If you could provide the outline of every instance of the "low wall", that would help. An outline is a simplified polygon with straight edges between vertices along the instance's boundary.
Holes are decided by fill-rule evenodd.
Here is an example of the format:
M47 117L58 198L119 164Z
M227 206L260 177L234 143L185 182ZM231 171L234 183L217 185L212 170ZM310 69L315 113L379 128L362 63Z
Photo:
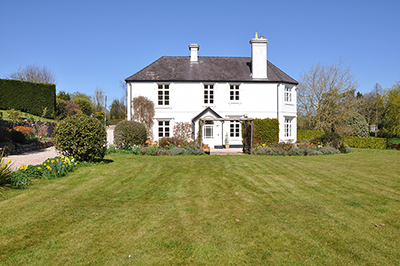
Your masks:
M39 136L44 136L51 137L52 134L56 126L56 122L44 121L36 121L24 119L22 120L16 121L16 122L8 120L0 120L0 126L4 127L5 128L12 128L15 126L22 126L31 127L38 137Z
M53 141L51 140L47 140L49 141L45 141L39 142L39 141L28 144L15 145L11 143L6 143L0 147L0 153L1 155L4 151L4 156L11 155L15 155L20 154L31 151L36 150L47 148L53 146Z

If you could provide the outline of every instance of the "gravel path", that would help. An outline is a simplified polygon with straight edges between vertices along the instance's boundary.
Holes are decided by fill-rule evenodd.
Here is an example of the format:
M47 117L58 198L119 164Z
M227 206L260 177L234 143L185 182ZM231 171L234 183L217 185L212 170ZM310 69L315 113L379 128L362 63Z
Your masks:
M58 153L53 146L48 148L34 151L32 151L17 155L10 155L4 158L3 157L3 161L11 160L13 170L18 170L21 166L28 165L33 165L42 164L46 159L55 157L59 155L59 151ZM107 130L107 140L109 144L113 143L113 131L115 126L110 126Z

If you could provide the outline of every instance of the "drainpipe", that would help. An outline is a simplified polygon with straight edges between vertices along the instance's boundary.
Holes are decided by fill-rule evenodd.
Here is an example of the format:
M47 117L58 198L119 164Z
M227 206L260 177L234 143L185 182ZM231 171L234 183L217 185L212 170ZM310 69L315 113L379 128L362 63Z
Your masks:
M224 140L224 133L223 135L224 130L223 129L224 121L220 121L222 122L222 127L221 125L222 130L221 135L221 139L222 147L224 147L224 143L225 145Z

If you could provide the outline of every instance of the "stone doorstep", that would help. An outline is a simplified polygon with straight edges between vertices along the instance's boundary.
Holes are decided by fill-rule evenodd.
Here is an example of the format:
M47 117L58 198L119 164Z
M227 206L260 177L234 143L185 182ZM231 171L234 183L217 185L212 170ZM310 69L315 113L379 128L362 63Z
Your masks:
M11 145L0 148L0 154L2 154L5 149L5 156L6 155L16 155L35 150L44 149L53 146L53 142L51 141L46 141L42 142L35 142L28 144L23 144L19 146ZM8 153L6 149L8 149L5 147L10 147L11 150Z
M210 149L210 155L243 155L243 153L242 148L231 148L227 149Z

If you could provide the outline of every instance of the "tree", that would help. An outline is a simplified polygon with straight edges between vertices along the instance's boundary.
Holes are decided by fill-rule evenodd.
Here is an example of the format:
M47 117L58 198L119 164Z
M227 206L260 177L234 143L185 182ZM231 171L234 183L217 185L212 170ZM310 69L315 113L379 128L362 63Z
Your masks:
M114 119L121 119L125 118L126 110L125 106L122 99L121 100L115 99L114 99L111 105L110 114L111 118L114 117L116 118Z
M71 96L71 101L79 106L83 113L89 116L94 113L94 109L91 102L91 97L83 93L79 92L74 92Z
M94 94L92 97L92 104L96 112L98 112L102 111L102 107L104 106L105 93L104 92L101 88L102 87L96 87L95 92L94 90Z
M71 101L71 97L70 94L65 92L66 91L61 90L57 95L56 98L59 99L66 101Z
M33 82L42 83L55 84L56 82L56 75L44 65L45 66L41 67L35 64L31 65L26 65L24 69L20 66L18 70L15 72L5 76L6 79L11 79L25 81L29 81Z
M323 64L319 62L311 67L307 72L300 73L300 82L298 88L298 104L299 120L303 123L302 127L306 129L330 131L334 131L336 127L344 123L348 116L356 111L355 91L358 85L350 71L350 66L345 67L341 58L338 62L331 65L327 64Z
M133 111L132 121L133 120L145 124L147 131L149 134L150 138L154 137L153 136L152 132L153 120L155 115L155 111L154 104L149 98L143 96L139 96L132 99Z
M383 126L382 130L383 134L389 137L400 136L400 81L399 81L391 87L393 88L387 89L385 95L384 94L385 109L383 121Z

